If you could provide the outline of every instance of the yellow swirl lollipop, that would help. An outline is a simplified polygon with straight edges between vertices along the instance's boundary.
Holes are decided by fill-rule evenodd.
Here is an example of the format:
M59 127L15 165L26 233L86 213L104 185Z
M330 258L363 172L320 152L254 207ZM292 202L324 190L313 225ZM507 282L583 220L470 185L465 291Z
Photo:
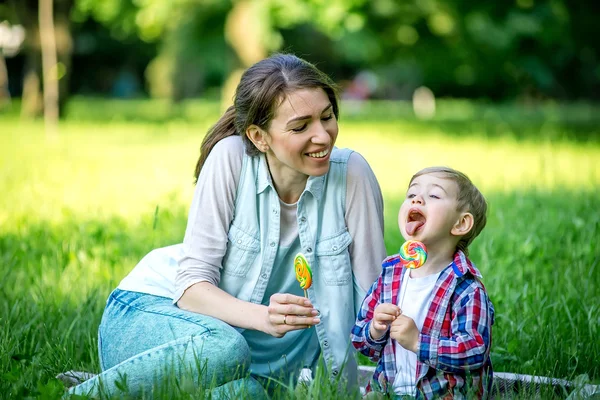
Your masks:
M294 267L297 281L300 283L300 287L304 290L306 298L307 296L306 290L311 287L312 283L312 272L310 266L308 262L302 253L298 253L295 257L294 262Z

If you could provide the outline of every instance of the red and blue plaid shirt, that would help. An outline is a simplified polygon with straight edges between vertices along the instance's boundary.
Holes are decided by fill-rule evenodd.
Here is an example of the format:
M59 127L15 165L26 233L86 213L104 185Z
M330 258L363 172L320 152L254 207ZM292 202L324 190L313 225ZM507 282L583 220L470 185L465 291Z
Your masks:
M433 291L431 303L419 336L416 371L417 398L445 398L486 397L491 386L492 370L489 354L491 345L491 328L494 317L494 309L481 281L481 274L462 251L457 251L452 263L441 272ZM355 348L378 364L366 391L376 390L391 393L396 372L395 348L398 344L390 338L389 331L378 341L370 337L369 328L376 306L381 303L398 304L401 282L406 269L401 267L399 255L386 257L383 263L383 271L366 295L351 334L351 339Z

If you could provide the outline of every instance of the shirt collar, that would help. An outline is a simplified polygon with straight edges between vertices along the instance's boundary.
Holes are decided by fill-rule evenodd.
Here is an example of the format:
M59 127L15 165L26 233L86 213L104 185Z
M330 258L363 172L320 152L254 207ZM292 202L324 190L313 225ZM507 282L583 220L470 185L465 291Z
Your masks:
M454 273L457 277L461 277L467 273L467 272L480 279L482 278L482 275L472 262L466 256L463 251L459 250L455 253L453 263L451 264Z
M275 190L269 170L265 154L259 155L257 178L256 176L256 186L257 194L261 193L269 187ZM321 200L325 181L327 174L320 176L309 176L304 192L309 192L319 201Z

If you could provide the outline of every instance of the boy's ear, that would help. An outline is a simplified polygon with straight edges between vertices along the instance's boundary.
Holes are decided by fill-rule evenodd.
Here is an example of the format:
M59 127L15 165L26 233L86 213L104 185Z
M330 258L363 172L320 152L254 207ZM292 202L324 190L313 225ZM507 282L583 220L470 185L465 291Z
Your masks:
M473 227L474 221L473 215L467 212L461 214L459 218L451 230L451 234L458 236L463 236L467 234Z
M250 125L246 130L246 135L254 144L258 150L264 153L268 151L269 146L265 139L266 134L261 128L256 125Z

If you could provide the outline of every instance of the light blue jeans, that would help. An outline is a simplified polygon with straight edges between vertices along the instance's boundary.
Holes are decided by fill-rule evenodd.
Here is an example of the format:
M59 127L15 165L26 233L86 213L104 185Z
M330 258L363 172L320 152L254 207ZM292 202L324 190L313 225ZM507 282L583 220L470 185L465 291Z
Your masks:
M116 289L109 297L99 329L99 352L102 371L99 375L69 390L68 394L86 395L92 397L120 396L126 386L125 393L137 397L158 394L161 382L178 381L173 385L179 389L187 387L195 392L206 390L205 395L214 398L249 398L258 399L267 398L264 389L248 372L250 364L250 349L241 334L231 326L215 318L179 309L167 298Z

